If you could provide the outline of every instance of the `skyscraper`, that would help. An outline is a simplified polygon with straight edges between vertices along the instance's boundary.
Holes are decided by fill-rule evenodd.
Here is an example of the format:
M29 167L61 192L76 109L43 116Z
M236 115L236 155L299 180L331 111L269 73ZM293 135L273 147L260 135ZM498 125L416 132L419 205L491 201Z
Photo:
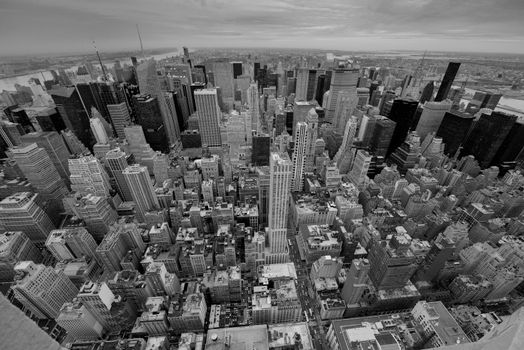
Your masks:
M178 119L174 111L169 108L164 93L161 89L160 82L157 74L156 63L154 59L150 59L140 64L137 69L138 81L139 81L140 93L143 95L150 95L157 99L166 134L169 141L169 143L176 143L180 137L180 130L178 124Z
M129 156L123 151L119 148L115 148L106 154L106 164L110 171L111 175L115 180L117 187L118 191L120 195L124 201L131 201L132 199L131 193L127 183L122 173L128 166L128 160Z
M54 319L59 315L62 305L67 302L71 302L78 292L78 290L68 277L61 272L56 272L53 267L50 267L28 261L22 261L14 267L17 274L15 278L15 283L12 287L15 298L26 307L37 317L41 319L50 318Z
M460 67L460 63L456 62L449 62L449 63L443 78L436 96L434 101L438 102L442 101L446 99L453 83L457 73Z
M468 137L461 152L461 156L474 155L482 168L488 167L491 163L503 142L509 133L517 119L516 115L510 115L500 112L494 112L490 115L483 114L475 124Z
M234 82L233 67L232 63L227 60L221 59L212 62L212 70L214 74L214 86L220 88L222 93L222 97L225 102L232 105L234 97Z
M416 126L416 131L420 138L423 139L427 136L426 135L433 132L436 133L438 130L446 112L449 112L451 108L451 102L445 100L440 102L427 102L422 106L423 110L417 125Z
M58 261L61 261L85 257L89 259L99 260L96 251L97 245L91 234L84 228L80 227L77 228L71 228L55 230L51 231L46 241L46 247Z
M333 71L331 80L330 89L329 99L327 103L326 121L332 121L335 115L335 111L338 100L339 92L350 90L349 91L356 90L357 82L358 84L359 71L358 69L342 68L338 68Z
M169 147L167 131L167 127L161 113L160 100L156 97L142 94L140 95L133 96L133 104L136 115L136 122L142 127L147 143L156 151L167 152L169 151Z
M356 185L358 188L362 188L362 186L365 182L365 178L369 169L370 163L372 158L368 152L364 150L357 150L355 158L353 162L351 172L349 173L349 177L352 183Z
M203 145L207 145L209 147L217 147L222 145L219 122L221 115L220 109L218 103L217 89L203 89L195 91L195 100L198 118L198 123Z
M62 307L56 321L62 328L66 330L68 336L71 341L76 340L95 340L101 338L104 332L104 329L100 322L98 322L92 313L84 306L79 302L78 301L71 303L65 303Z
M299 122L296 127L295 136L295 145L292 162L293 162L293 171L291 189L298 192L302 191L304 183L304 175L307 163L311 166L313 162L314 152L314 144L318 131L318 117L314 109L311 109L306 118L306 122Z
M89 156L85 156L69 159L69 165L71 185L72 191L76 191L85 194L90 193L99 196L108 196L111 189L109 181L109 177L105 169L98 159L91 155Z
M418 106L418 101L410 98L399 98L394 100L388 118L395 122L396 124L388 150L387 155L391 154L395 149L401 145L404 141L412 124L415 113Z
M286 247L286 242L289 195L292 175L293 166L287 154L283 153L271 153L270 160L269 211L268 219L269 237L269 244L272 252L284 252Z
M145 218L145 213L148 211L160 208L159 204L147 167L138 165L130 165L123 171L123 175L130 190L134 202L135 202L138 217L142 222Z
M110 104L106 106L110 115L115 132L119 140L125 139L124 128L131 124L131 120L127 106L125 102L117 104Z
M258 84L255 82L251 83L247 91L247 96L249 111L251 118L251 130L259 131L260 108L259 101Z
M352 117L351 119L347 121L344 132L342 143L339 149L336 154L334 159L341 174L346 174L350 170L352 157L351 150L355 136L358 125L356 117Z
M444 152L452 158L464 142L474 121L474 117L468 114L462 113L458 111L451 111L445 113L444 117L436 134L436 136L441 137L443 142L445 145Z
M313 100L316 86L317 70L313 69L305 68L298 68L296 75L296 84L295 99L298 101L308 101Z
M25 233L34 244L41 245L44 243L51 230L56 228L49 217L38 204L37 194L26 192L18 192L0 201L0 222L2 227L9 231L21 231Z
M369 148L372 153L377 156L385 157L389 148L395 128L396 124L395 122L383 116L376 116L377 120L371 137L369 141Z
M42 260L42 255L36 246L27 236L23 231L10 231L0 234L0 282L12 282L15 274L14 268L18 262L30 260L36 263L40 263Z
M105 128L101 120L98 116L94 116L90 118L90 124L92 132L98 144L107 144L109 140L109 138Z

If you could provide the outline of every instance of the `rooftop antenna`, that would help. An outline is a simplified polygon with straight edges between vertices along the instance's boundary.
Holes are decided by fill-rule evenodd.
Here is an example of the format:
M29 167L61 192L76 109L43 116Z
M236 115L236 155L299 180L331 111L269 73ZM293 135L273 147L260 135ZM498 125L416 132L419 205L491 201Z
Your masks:
M98 49L97 49L95 41L93 39L93 46L95 49L98 59L100 65L103 73L103 80L106 81L107 81L107 77L104 66L103 66L100 55L99 54Z
M137 24L136 23L136 27L139 40L140 43L141 53L145 61L146 58L144 54L143 45L139 29L139 25Z

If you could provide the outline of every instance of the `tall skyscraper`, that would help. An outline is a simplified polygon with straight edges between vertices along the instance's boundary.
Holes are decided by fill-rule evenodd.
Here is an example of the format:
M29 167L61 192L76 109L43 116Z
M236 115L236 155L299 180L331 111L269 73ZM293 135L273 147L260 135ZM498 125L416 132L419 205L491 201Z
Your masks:
M34 263L30 261L22 261L14 267L17 274L15 278L15 283L12 287L15 298L26 307L37 317L41 319L49 318L54 319L59 315L62 305L67 302L71 302L79 291L66 275L61 272L56 272L54 268Z
M347 91L356 90L359 74L359 69L341 68L337 68L333 70L330 87L329 101L327 102L326 121L332 121L335 115L335 111L338 100L339 93L343 91Z
M71 185L71 190L85 194L90 193L99 196L108 196L111 189L109 181L109 177L104 167L97 158L91 155L89 156L85 156L69 159L69 165Z
M305 68L297 68L295 100L300 101L309 101L314 99L314 94L316 86L317 70L313 69Z
M136 122L142 127L147 142L155 151L168 152L169 148L168 138L166 134L167 130L165 123L162 116L159 99L150 95L141 95L133 96L133 104L136 115Z
M468 114L462 113L458 111L451 111L445 113L444 117L436 134L436 136L441 137L445 146L444 151L447 155L453 157L465 141L465 140L474 121L474 117Z
M306 166L308 163L312 166L314 154L314 143L316 139L318 131L318 117L314 109L311 109L306 118L306 122L299 122L296 127L295 138L295 145L292 162L293 162L293 171L291 189L299 192L303 190L304 180L304 174L306 170Z
M446 100L439 102L427 102L423 105L423 109L420 118L416 127L416 131L418 135L421 139L425 138L427 134L432 133L436 133L438 130L446 112L449 112L451 108L451 102Z
M290 188L292 175L293 166L287 154L283 153L271 153L270 160L269 211L268 219L269 237L269 244L272 252L283 252L286 248L287 220L288 217Z
M122 140L125 139L125 135L124 130L125 127L131 124L131 120L127 106L125 102L117 104L111 104L107 105L108 112L110 115L114 129L118 139Z
M403 143L412 125L416 110L418 106L418 101L410 98L400 98L394 100L388 118L395 122L396 124L388 150L387 155L391 154L393 151Z
M227 60L220 59L212 62L212 68L214 79L214 86L219 87L222 93L222 97L225 102L232 105L234 97L234 84L233 65Z
M44 200L49 201L48 211L52 217L58 216L58 214L63 208L61 199L69 192L50 158L45 150L33 143L11 148L10 152L10 156L16 163L24 175L42 197Z
M99 260L96 251L97 245L91 234L84 228L80 227L77 228L71 228L55 230L51 231L46 241L46 247L58 261L61 261L85 257L89 259Z
M349 177L352 183L355 184L358 188L362 188L362 186L365 182L365 178L369 169L370 163L372 158L368 152L364 150L358 150L356 154L355 158L353 162L351 172L349 173Z
M218 103L217 89L203 89L195 91L195 100L198 118L198 123L203 145L207 145L208 147L219 146L222 144L219 124L221 116L220 109Z
M56 132L32 132L22 136L20 140L24 143L36 143L39 147L44 149L53 163L60 176L66 185L69 184L68 157L69 159L70 154L63 138Z
M456 62L449 62L448 66L443 78L436 96L434 101L438 102L442 101L446 99L453 83L457 73L460 67L460 63Z
M132 199L131 193L127 183L122 173L128 166L128 160L129 156L123 151L119 148L115 148L106 154L106 162L107 166L110 171L110 175L114 178L117 186L118 191L120 195L124 201L131 201Z
M5 230L12 231L21 231L25 233L34 244L43 245L49 234L55 227L53 223L49 217L38 204L37 194L26 192L19 192L3 199L0 203L0 221L1 225Z
M503 142L509 133L517 119L516 115L510 115L500 112L494 112L490 115L483 114L475 124L468 137L461 152L461 156L474 155L482 168L488 167L491 163Z
M145 213L148 211L160 208L159 204L147 167L138 165L130 165L123 171L123 175L130 190L133 200L135 203L138 218L143 221L145 218Z
M180 130L178 124L178 118L168 106L164 93L161 89L160 82L157 74L156 63L154 59L150 59L140 64L137 69L138 81L139 81L140 93L143 95L150 95L157 99L163 121L165 132L170 143L176 143L180 137Z
M251 130L259 131L260 115L260 108L259 99L258 84L255 82L251 83L247 91L247 96L249 111L251 118Z
M351 148L353 147L353 143L358 125L356 117L352 117L346 124L343 138L342 143L334 158L334 159L341 174L346 174L350 170L351 166L352 155Z

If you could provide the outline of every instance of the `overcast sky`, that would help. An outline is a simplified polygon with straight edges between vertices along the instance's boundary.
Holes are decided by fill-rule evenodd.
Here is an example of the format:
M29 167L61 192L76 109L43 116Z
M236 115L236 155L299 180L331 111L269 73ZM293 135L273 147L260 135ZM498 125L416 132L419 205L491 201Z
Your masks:
M466 51L524 53L524 0L0 0L0 55L35 53L92 51L92 39L102 51L139 48L135 25L139 23L145 48L172 47L225 47L281 47L356 50L393 50Z

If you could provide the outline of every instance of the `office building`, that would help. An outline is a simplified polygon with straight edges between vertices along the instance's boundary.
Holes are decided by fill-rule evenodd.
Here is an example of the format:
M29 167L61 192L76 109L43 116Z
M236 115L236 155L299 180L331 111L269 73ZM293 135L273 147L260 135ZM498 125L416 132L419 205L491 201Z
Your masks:
M103 327L113 332L118 332L120 326L111 313L111 308L116 299L116 297L109 288L105 282L95 283L88 280L80 289L76 298L80 303L86 307Z
M435 102L439 102L445 100L448 96L450 90L458 71L460 67L460 63L456 62L449 62L448 66L445 73L435 98Z
M305 68L298 68L296 74L296 80L295 101L312 101L315 97L315 93L317 78L317 70L313 69Z
M307 116L306 122L299 122L296 127L295 138L295 145L292 162L293 162L293 171L291 189L300 193L303 189L304 174L306 170L310 170L312 166L314 154L314 142L316 141L318 130L318 117L315 111L311 109Z
M68 149L71 155L83 155L91 153L85 146L71 130L66 129L61 131L60 134ZM70 179L65 179L66 183ZM94 149L95 153L96 152L95 144Z
M220 122L221 116L220 108L218 102L217 89L203 89L201 90L197 90L194 95L197 112L199 129L200 135L201 133L202 144L211 147L218 147L222 145L219 122Z
M128 186L122 173L128 166L128 160L129 156L123 151L119 148L115 148L107 153L105 158L107 166L110 172L110 174L115 180L117 189L123 201L131 201L132 199L131 193Z
M258 166L268 166L269 164L270 147L271 141L269 135L263 134L254 134L252 138L252 156L251 161L253 165Z
M104 333L104 329L102 325L87 308L78 301L70 303L65 303L62 307L56 321L62 328L66 330L68 338L71 342L82 340L94 340L102 338Z
M31 241L38 245L43 245L49 234L55 227L53 223L49 217L39 205L38 195L30 192L18 192L0 201L0 222L2 227L8 231L23 231Z
M255 131L259 131L260 115L260 108L259 97L258 86L257 82L255 82L250 84L249 88L247 90L247 100L249 109L249 113L251 118L251 124L250 129Z
M26 234L20 231L10 231L0 234L0 282L11 282L15 276L15 272L14 268L19 261L32 261L39 264L42 260L42 256L39 250L32 241L28 238Z
M86 228L95 239L96 241L100 242L108 231L111 225L116 221L118 216L116 210L111 206L107 197L96 196L91 194L83 195L75 194L64 198L64 202L66 209L85 222Z
M269 212L268 216L269 242L272 252L283 252L286 248L287 226L289 195L292 176L292 164L287 154L283 153L271 153L269 175L270 179L269 192Z
M358 150L354 159L351 170L348 176L352 183L359 188L362 188L365 183L366 183L366 179L372 157L367 151L363 150Z
M172 301L170 304L167 317L171 328L177 333L202 331L206 322L207 304L203 293L188 294L184 301L180 300Z
M107 106L108 112L110 116L114 130L118 139L122 140L125 139L124 127L131 125L131 118L127 106L128 105L124 102L116 104L108 104Z
M70 174L71 190L83 194L92 194L96 196L101 196L105 197L109 195L111 188L109 181L109 177L105 169L98 159L91 155L87 156L82 156L69 159L69 170Z
M396 123L390 144L388 149L387 156L403 143L413 123L414 116L418 106L418 101L410 98L399 98L394 100L390 112L387 117Z
M145 213L148 211L159 208L159 203L148 171L145 166L135 165L130 165L122 172L136 206L137 216L141 221L145 220Z
M15 267L16 274L13 287L14 297L37 317L41 319L48 318L56 319L60 312L62 305L67 302L71 302L79 291L64 273L57 272L51 267L33 263L32 261L24 261L19 263Z
M234 83L233 64L226 60L216 60L211 63L214 80L214 86L220 89L222 93L222 97L225 102L232 104L234 97ZM198 111L198 106L196 107L197 111Z
M109 138L108 133L104 124L105 120L103 122L102 118L103 118L97 110L93 108L92 115L90 122L91 130L98 144L106 144L109 142Z
M38 147L43 148L47 153L63 181L67 184L69 180L68 178L69 174L67 161L70 155L68 149L61 136L56 132L32 132L24 135L20 138L23 143L36 143Z
M416 131L418 135L421 139L425 138L427 134L436 133L439 129L441 123L446 113L450 111L451 107L450 101L445 101L438 102L427 102L423 105L422 110L423 108L420 118L416 127Z
M297 240L298 242L299 248L302 252L307 264L311 265L317 260L326 255L337 257L339 256L342 248L342 241L340 231L330 229L328 225L308 225L304 224L299 227L299 232Z
M436 134L436 136L441 137L444 145L445 145L444 152L451 157L455 156L456 152L461 149L472 126L474 121L474 117L470 115L456 111L450 111L445 113L444 117Z
M369 290L369 284L368 286L369 279L368 275L370 270L370 265L368 259L355 259L351 261L351 265L348 271L344 285L341 291L341 296L348 305L357 303L361 300L363 295L366 290Z
M327 109L326 113L325 120L331 122L335 116L335 112L338 101L339 94L343 91L356 91L356 87L358 82L359 74L359 69L341 68L337 68L333 70L330 86L330 91L329 98L327 102Z
M347 122L345 126L344 133L341 145L334 158L334 162L335 161L339 170L340 174L346 174L351 168L351 164L353 156L353 152L352 150L358 125L356 117L351 117Z
M58 261L61 261L77 259L84 257L97 260L98 258L96 251L97 245L90 233L84 228L78 227L80 228L73 228L54 230L50 233L46 241L46 247Z
M516 115L510 115L500 112L493 112L491 115L483 114L473 127L466 140L463 148L461 152L461 156L473 155L483 169L490 166L495 156L503 142L510 132L517 119Z
M139 95L133 96L133 104L136 115L136 121L143 129L146 141L155 151L168 152L169 148L169 144L167 136L167 128L163 119L158 98L143 94Z
M161 89L159 78L157 72L156 63L154 59L150 59L140 64L137 68L137 73L140 92L143 95L149 95L148 100L156 98L162 119L164 128L160 130L155 127L154 130L164 131L170 144L176 143L179 139L180 132L177 115L175 110L169 106L168 102L164 93ZM146 109L148 113L144 111L144 115L142 120L152 122L147 116L156 118L158 115L152 113L157 111L152 101L150 100ZM155 120L155 126L160 123L156 120Z
M396 126L395 122L385 117L381 116L376 116L377 120L370 139L369 142L369 148L372 154L379 156L385 157L389 149Z

